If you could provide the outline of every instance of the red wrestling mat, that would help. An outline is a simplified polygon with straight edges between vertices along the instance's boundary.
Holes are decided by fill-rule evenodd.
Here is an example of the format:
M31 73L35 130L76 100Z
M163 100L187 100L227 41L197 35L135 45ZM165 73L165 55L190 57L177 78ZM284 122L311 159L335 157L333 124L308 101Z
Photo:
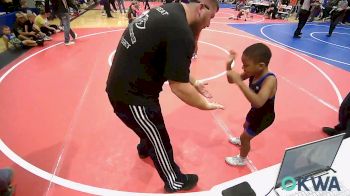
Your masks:
M59 42L54 41L42 48L34 48L22 58L0 71L1 80L0 85L0 148L4 154L0 154L0 167L9 166L14 168L18 195L34 196L41 195L84 195L88 193L98 195L110 193L123 195L112 190L147 193L163 193L163 185L150 159L139 160L136 149L138 139L114 114L104 90L109 68L108 60L118 43L122 30L108 29L78 29L79 38L76 44L68 47ZM212 24L210 28L202 32L200 39L198 59L194 60L191 69L192 74L199 79L211 78L208 88L213 95L214 99L225 106L225 110L212 112L197 110L186 105L174 96L166 84L160 96L164 116L174 150L175 159L184 173L195 173L199 175L199 184L192 192L208 190L216 185L252 172L248 167L231 167L225 164L224 157L238 154L239 149L229 144L222 125L217 123L218 118L230 129L233 135L239 135L247 112L250 107L247 101L236 86L228 84L225 77L219 76L225 70L226 51L233 48L240 55L246 47L261 40L224 25ZM249 157L258 170L280 162L285 148L317 139L325 137L320 128L327 125L332 127L337 121L337 110L341 96L346 94L350 86L348 79L349 73L319 61L274 45L268 44L273 54L270 65L271 71L277 74L278 88L276 99L276 121L272 126L252 141L252 147ZM62 41L64 35L58 34L53 39ZM235 69L240 70L241 63L238 57Z

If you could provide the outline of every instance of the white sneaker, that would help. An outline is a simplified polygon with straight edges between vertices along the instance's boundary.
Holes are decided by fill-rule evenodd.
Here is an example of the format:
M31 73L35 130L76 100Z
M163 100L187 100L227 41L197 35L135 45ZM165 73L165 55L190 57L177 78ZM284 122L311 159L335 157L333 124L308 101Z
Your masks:
M230 157L226 157L225 160L226 163L232 166L242 166L246 165L246 159L241 157L239 156L241 155L237 155L237 156Z
M51 41L53 39L51 37L47 36L46 35L43 39L46 41Z
M229 142L235 145L239 145L240 147L241 143L240 138L236 137L230 137L229 140Z
M70 41L70 42L64 44L67 46L75 44L75 42L74 41Z

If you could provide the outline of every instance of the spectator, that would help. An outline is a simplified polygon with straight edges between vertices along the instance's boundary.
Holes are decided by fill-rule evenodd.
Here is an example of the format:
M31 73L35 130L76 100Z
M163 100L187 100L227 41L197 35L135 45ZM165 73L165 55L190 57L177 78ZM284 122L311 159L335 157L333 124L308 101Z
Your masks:
M2 27L3 39L5 44L5 48L8 49L12 46L16 49L24 49L39 45L43 45L43 40L42 42L38 42L28 39L23 41L18 38L17 38L15 34L11 32L10 28L8 26L4 26ZM9 45L10 44L12 45Z

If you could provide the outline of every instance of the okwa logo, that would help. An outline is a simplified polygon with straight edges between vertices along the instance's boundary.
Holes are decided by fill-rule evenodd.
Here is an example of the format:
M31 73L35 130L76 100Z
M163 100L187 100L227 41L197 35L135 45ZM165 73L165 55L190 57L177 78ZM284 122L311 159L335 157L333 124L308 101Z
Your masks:
M312 191L331 191L334 189L338 191L341 191L337 177L333 176L332 177L328 176L324 179L323 180L320 176L318 177L304 177L297 180L296 179L290 176L288 176L283 178L282 182L281 182L283 190L287 191L291 191L298 187L298 191L310 191L311 183L309 187L305 186L305 182L311 180L314 190L311 190Z

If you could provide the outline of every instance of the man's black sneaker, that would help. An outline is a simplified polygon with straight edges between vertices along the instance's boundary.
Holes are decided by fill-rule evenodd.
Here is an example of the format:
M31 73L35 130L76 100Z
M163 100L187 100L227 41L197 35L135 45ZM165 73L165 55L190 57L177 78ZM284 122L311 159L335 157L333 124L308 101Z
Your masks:
M328 127L323 127L322 129L324 133L328 134L327 135L331 136L335 135L339 133L340 132L332 128Z
M198 181L198 176L195 174L185 174L186 179L187 179L185 183L184 181L184 184L180 189L174 190L168 187L168 185L165 185L164 188L167 193L173 193L179 191L185 190L189 190L196 186Z
M149 156L148 152L143 149L142 149L140 144L138 144L137 147L138 154L141 159L145 159L145 158L149 157Z

